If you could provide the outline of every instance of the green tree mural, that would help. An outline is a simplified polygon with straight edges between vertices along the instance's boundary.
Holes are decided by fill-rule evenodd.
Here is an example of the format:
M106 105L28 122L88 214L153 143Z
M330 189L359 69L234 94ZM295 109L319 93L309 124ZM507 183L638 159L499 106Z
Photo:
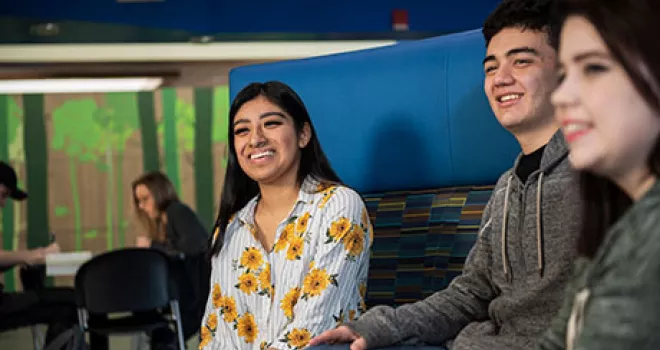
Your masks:
M170 180L173 184L177 192L182 195L180 176L177 133L177 122L179 119L177 106L181 102L177 98L175 88L166 88L161 91L162 101L163 118L158 126L158 136L164 139L165 167L165 171Z
M163 89L163 117L159 122L157 127L158 137L163 140L165 155L165 170L168 177L172 182L176 189L180 197L183 197L183 189L180 182L180 177L179 154L183 152L191 152L194 150L195 128L195 109L193 105L180 98L177 98L175 89Z
M229 101L229 91L228 86L224 85L215 88L213 92L213 130L212 137L213 143L226 143L228 135L228 123ZM226 157L222 157L223 166L226 166Z
M0 160L4 161L13 165L16 169L20 184L21 180L20 168L24 160L23 143L22 117L23 112L16 102L15 98L5 95L0 95ZM4 250L12 251L18 246L18 240L21 230L20 209L20 205L14 205L13 201L9 200L2 212L2 224L0 227L3 239L2 245ZM14 269L4 272L5 286L9 292L16 289L16 275Z
M125 231L128 225L128 221L123 217L124 209L124 198L123 194L124 184L123 174L124 168L124 156L127 142L133 135L139 127L139 120L138 113L137 98L135 93L109 93L105 95L105 114L109 119L106 133L110 135L110 146L115 155L116 163L114 174L114 183L117 190L112 193L113 197L116 193L116 214L118 246L125 247ZM111 249L111 242L109 242L108 249ZM110 200L109 205L112 204Z
M178 140L180 147L187 151L193 151L195 147L195 134L196 116L195 105L186 102L182 99L177 99L176 109L178 136Z
M73 203L75 246L75 250L81 250L83 240L81 208L79 191L78 164L98 160L97 153L103 140L103 130L98 122L98 106L92 98L71 100L65 102L52 112L53 130L53 137L51 145L53 149L64 151L69 159L69 178ZM93 231L88 234L90 238L95 236L95 232Z
M207 228L211 227L214 217L214 194L213 171L212 142L213 120L213 92L211 88L194 88L194 95L195 114L194 143L194 158L195 180L196 210L198 215Z
M138 108L143 154L143 172L160 170L160 163L156 125L154 107L154 99L153 92L149 91L137 92Z
M8 115L9 123L9 129L10 133L8 138L9 148L9 160L14 166L17 173L19 185L25 187L22 174L21 173L23 165L25 161L24 136L23 111L21 107L16 102L16 98L9 98L9 111ZM22 224L23 222L21 218L21 206L17 204L14 208L14 230L12 246L14 249L18 247L20 234L26 229Z
M105 208L106 224L106 246L108 250L112 249L114 244L114 223L113 210L114 208L113 201L115 193L113 156L114 146L114 137L112 127L114 123L111 113L107 109L97 108L93 114L93 118L100 128L100 138L95 150L96 154L95 165L98 170L106 175L106 191L105 200L106 204Z
M12 162L21 172L23 162L28 171L20 176L29 181L31 196L28 241L28 247L34 247L47 243L48 231L47 144L67 155L68 174L72 199L69 206L56 206L53 214L57 216L69 216L73 227L76 250L83 249L83 239L97 237L96 229L85 233L82 221L86 203L81 203L79 169L82 163L94 164L98 171L106 175L105 202L105 243L108 249L125 246L127 221L125 211L124 157L128 141L139 132L142 138L143 171L160 169L159 142L164 142L164 168L182 196L181 175L181 153L185 152L193 157L194 187L197 211L203 221L209 226L214 216L214 185L213 163L220 162L226 167L226 157L213 156L213 147L227 142L229 97L228 86L221 86L213 88L194 88L193 104L179 98L175 89L162 89L163 117L156 126L153 92L127 93L106 93L102 105L98 105L93 98L72 98L55 108L51 116L52 138L48 140L45 132L44 95L24 95L25 117L15 98L0 95L0 117L9 116L0 122L0 158ZM10 249L17 247L21 221L20 206L14 205L4 211L2 220L3 248ZM23 140L31 140L24 145Z
M197 212L205 223L210 225L214 215L213 190L213 167L206 166L200 167L196 164L212 164L216 161L220 161L226 167L226 156L218 160L213 158L213 144L226 143L228 134L228 122L229 96L228 85L212 88L200 88L194 90L194 105L181 98L177 98L175 89L166 89L162 90L163 117L157 125L158 138L164 141L166 173L177 189L178 194L183 198L183 191L178 181L180 172L179 163L179 153L184 152L192 152L195 175L195 190L197 201ZM200 117L198 110L202 112Z
M27 245L29 249L47 245L49 241L49 224L48 205L49 201L48 182L48 151L44 107L44 94L27 94L23 95L25 151L26 157L25 161L27 190L30 194L30 198L27 202Z

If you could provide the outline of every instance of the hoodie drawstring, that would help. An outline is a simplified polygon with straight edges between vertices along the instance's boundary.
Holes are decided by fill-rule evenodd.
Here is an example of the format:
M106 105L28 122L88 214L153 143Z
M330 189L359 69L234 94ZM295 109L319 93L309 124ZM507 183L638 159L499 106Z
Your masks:
M541 203L542 195L542 184L544 173L540 172L537 186L536 211L536 227L537 249L537 268L540 277L543 277L544 263L543 245L542 226L542 207ZM507 181L505 193L501 233L501 251L503 270L505 277L509 282L511 277L509 273L509 264L507 250L507 231L508 211L510 188L513 175L510 175Z
M581 331L583 324L583 317L585 308L590 296L590 292L588 289L584 289L575 294L573 305L569 319L567 327L566 338L566 350L574 350L575 340Z
M536 217L537 241L538 272L540 277L543 277L544 262L543 261L544 256L543 251L542 226L541 227L542 219L541 217L542 211L541 201L542 197L541 195L542 191L542 183L544 174L542 171L539 176L538 182L536 204L537 204Z
M508 261L506 234L507 230L508 206L508 202L511 182L514 175L510 175L507 181L507 186L505 192L504 206L501 233L501 250L503 266L503 271L506 279L509 280Z

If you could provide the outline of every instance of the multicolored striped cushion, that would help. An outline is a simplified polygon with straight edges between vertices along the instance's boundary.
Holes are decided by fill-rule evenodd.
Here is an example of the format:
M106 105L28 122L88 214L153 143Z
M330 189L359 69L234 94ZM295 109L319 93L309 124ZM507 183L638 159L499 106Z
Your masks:
M364 195L374 230L374 237L367 292L367 307L383 304L394 306L423 299L438 290L445 288L452 279L461 273L466 258L476 238L483 210L492 192L492 186L487 187L455 187L420 191L392 192Z

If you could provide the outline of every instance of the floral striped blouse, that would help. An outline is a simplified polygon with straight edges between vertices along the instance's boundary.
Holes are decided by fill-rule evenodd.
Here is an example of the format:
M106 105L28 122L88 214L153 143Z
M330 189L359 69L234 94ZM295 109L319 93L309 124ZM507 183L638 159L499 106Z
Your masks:
M369 250L372 239L372 230L364 203L356 192L346 187L321 184L308 177L301 187L297 201L289 216L278 225L272 252L267 252L255 236L254 212L259 196L253 199L230 220L221 252L212 260L211 291L202 323L200 349L226 350L230 349L249 350L276 348L283 350L304 349L311 338L346 321L354 319L365 310L364 300L369 261Z

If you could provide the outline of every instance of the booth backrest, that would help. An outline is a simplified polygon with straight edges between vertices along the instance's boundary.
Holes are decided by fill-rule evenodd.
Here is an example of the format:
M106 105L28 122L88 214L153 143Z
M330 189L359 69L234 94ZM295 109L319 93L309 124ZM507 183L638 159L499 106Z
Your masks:
M433 188L460 185L492 184L504 170L508 168L518 151L518 146L513 137L498 124L490 109L483 91L483 71L481 62L485 53L485 46L480 31L473 31L412 42L404 42L387 47L314 58L246 66L233 69L230 74L231 99L247 84L257 81L279 80L293 87L301 96L309 110L323 148L342 180L362 193L392 190Z
M367 304L399 304L419 300L444 287L462 271L465 259L476 239L483 209L491 195L492 186L503 172L510 167L519 148L513 137L498 124L490 109L484 94L482 61L486 50L481 33L477 30L463 33L369 50L308 59L240 67L230 72L230 87L232 99L247 83L279 80L292 86L301 96L309 110L323 148L341 179L364 195L374 229L374 238L367 293Z

